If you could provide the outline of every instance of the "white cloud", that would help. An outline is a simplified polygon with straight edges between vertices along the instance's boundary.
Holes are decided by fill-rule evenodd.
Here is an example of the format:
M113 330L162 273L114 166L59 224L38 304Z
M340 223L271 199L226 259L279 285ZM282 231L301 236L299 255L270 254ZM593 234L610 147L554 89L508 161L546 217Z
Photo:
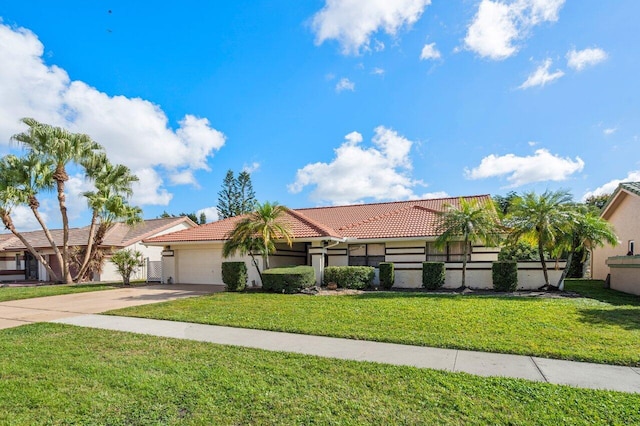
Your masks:
M529 140L528 145L532 147L537 145L539 143L535 141L530 141Z
M608 182L592 191L589 191L584 194L581 201L584 201L591 196L597 196L607 194L612 194L620 183L627 182L640 182L640 170L636 170L628 173L626 177L622 179L615 179Z
M618 127L614 127L612 128L606 128L603 130L603 134L607 136L614 134L618 129L616 128Z
M288 186L290 192L298 193L308 186L315 187L310 197L317 202L330 202L334 204L354 203L367 198L378 200L393 200L415 198L412 188L423 183L411 178L409 174L412 168L411 160L409 155L413 142L400 135L396 131L382 126L375 128L372 147L362 147L363 136L359 133L353 132L345 136L345 142L335 150L335 158L329 163L320 162L307 165L297 171L296 181Z
M429 44L425 44L421 52L420 59L422 60L439 59L441 58L441 54L439 50L435 47L435 43L431 43Z
M259 170L260 168L260 163L258 162L253 162L250 164L244 164L242 171L246 172L250 174L251 174Z
M18 232L25 232L37 230L41 230L42 229L29 207L20 205L13 208L11 212L11 217L14 225ZM40 214L44 221L47 221L48 217L47 213L40 208Z
M63 126L72 131L86 133L103 145L112 161L126 165L142 178L151 178L152 187L137 185L136 199L142 204L166 204L172 197L163 187L163 176L167 176L175 183L194 183L193 170L208 170L208 159L225 144L225 135L212 127L207 119L186 114L175 129L171 128L167 116L159 106L140 98L128 98L124 96L111 96L92 87L81 81L72 81L66 71L54 65L47 65L43 58L44 47L35 34L25 28L12 28L0 22L0 63L12 66L0 66L0 143L7 143L12 135L26 129L19 121L21 117L32 117L42 122Z
M426 6L430 4L432 0L326 0L325 6L313 16L311 26L316 35L315 44L319 45L328 40L335 39L340 43L343 54L358 54L364 50L370 50L371 36L381 30L393 37L402 27L409 27L420 18ZM376 40L373 47L377 51L384 49L384 44Z
M199 210L195 213L198 217L203 213L205 214L207 223L217 221L219 218L217 210L218 209L214 206L210 206L212 207L207 207Z
M538 149L533 156L520 157L513 154L507 154L502 156L490 155L482 159L479 166L470 170L465 168L465 176L469 179L481 179L506 176L512 188L535 182L554 181L566 180L571 175L584 169L584 161L577 156L574 161L570 158L564 158L551 154L547 149Z
M541 65L531 74L529 76L526 81L522 83L519 87L521 89L525 89L538 86L543 86L547 84L564 76L564 72L559 69L552 73L549 70L552 64L552 60L549 58L547 58L542 65Z
M87 210L87 199L81 195L88 191L94 191L95 187L92 182L88 181L82 174L77 174L70 177L65 186L66 198L66 204L68 211L68 216L70 220L74 220L80 217L83 211ZM56 200L56 210L58 207L57 198Z
M573 49L567 53L567 65L575 70L580 71L589 66L595 65L604 61L608 58L608 54L603 50L599 48L588 48L580 51Z
M172 194L162 187L163 181L157 172L152 168L137 170L136 174L140 180L132 185L134 193L130 200L133 205L168 205L173 196Z
M335 87L336 92L340 93L341 92L345 90L351 91L355 91L355 85L352 81L347 78L341 78Z
M179 172L173 173L169 176L170 182L174 185L185 185L190 184L197 188L200 187L194 175L192 170L184 170Z
M371 74L378 75L383 75L385 74L385 70L381 68L377 67L376 67L372 70Z
M515 54L519 48L517 43L528 35L533 27L543 22L557 22L559 11L566 0L516 0L512 1L492 0L481 0L477 12L468 28L467 34L464 41L465 47L483 57L495 60L503 60Z

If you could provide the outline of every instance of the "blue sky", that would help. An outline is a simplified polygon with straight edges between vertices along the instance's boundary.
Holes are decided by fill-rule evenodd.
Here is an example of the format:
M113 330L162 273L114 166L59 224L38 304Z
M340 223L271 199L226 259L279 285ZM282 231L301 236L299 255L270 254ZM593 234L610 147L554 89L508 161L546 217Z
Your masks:
M250 169L258 198L297 207L447 196L567 188L579 199L591 193L611 192L619 180L640 180L639 140L640 134L640 49L636 34L640 5L638 1L554 0L408 0L238 1L230 2L126 2L122 1L2 2L0 14L0 154L17 150L9 141L11 135L22 130L19 119L26 116L88 134L105 146L111 158L132 168L141 178L132 202L141 206L149 219L165 211L175 213L205 210L210 218L225 171ZM69 197L74 226L87 224L88 214L78 194L91 186L79 174L72 174ZM42 203L50 226L60 226L53 198ZM28 212L18 209L13 213L23 230L34 226Z

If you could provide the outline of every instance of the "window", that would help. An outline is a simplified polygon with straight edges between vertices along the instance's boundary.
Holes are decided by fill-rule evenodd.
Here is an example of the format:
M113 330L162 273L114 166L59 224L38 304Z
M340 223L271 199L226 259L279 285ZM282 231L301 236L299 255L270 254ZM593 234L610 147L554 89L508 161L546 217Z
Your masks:
M628 255L629 255L633 256L635 253L635 247L634 240L629 240L628 245Z
M377 268L380 262L385 262L385 244L359 244L357 245L348 245L349 266L372 266Z
M449 262L463 262L464 242L453 242L447 243L446 247L441 248L437 247L435 242L428 242L426 248L426 261ZM470 256L471 250L471 246L468 249L468 256Z
M16 268L15 268L16 270L20 270L20 255L18 252L15 256Z

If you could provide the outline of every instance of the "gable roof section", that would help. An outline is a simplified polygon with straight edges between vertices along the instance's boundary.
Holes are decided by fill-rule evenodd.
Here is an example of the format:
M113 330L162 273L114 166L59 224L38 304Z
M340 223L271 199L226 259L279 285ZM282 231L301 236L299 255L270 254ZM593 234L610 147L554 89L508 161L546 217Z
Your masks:
M283 221L291 227L295 239L326 238L342 239L346 238L369 239L424 237L436 236L438 213L448 204L458 206L460 197L450 198L419 200L327 207L308 208L289 210ZM189 229L144 240L143 242L154 243L224 241L237 222L246 216L239 216L214 222ZM468 200L474 199L481 203L492 203L489 195L462 197Z
M640 182L623 182L625 183L620 183L605 205L603 207L600 216L606 219L610 218L613 213L617 207L624 198L629 195L636 196L640 196Z
M187 217L170 217L172 218L152 219L146 220L141 223L134 225L127 225L123 223L117 223L112 226L105 235L103 246L126 247L145 238L184 222L192 226L198 226ZM78 228L73 228L69 229L69 246L86 246L89 235L89 226ZM43 231L39 230L21 233L26 239L35 249L44 248L51 248L50 244ZM0 237L0 249L7 250L26 250L25 245L16 237L11 234L2 234L9 237ZM63 236L63 229L54 229L50 231L54 240L60 246L62 246Z

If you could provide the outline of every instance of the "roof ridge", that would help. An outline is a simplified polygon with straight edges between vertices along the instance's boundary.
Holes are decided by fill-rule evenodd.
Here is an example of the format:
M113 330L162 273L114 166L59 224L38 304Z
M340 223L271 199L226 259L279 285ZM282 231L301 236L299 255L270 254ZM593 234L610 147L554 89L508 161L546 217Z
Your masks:
M297 211L302 210L331 209L349 207L368 206L383 205L399 203L413 203L429 201L454 200L462 198L474 198L491 197L491 194L480 194L478 195L452 196L448 197L429 198L417 199L401 200L381 202L371 203L350 204L327 206L306 207L294 209Z
M124 246L130 245L135 242L144 240L146 238L151 236L156 233L161 232L167 229L184 222L190 223L196 225L191 228L199 226L187 216L179 216L172 218L175 220L168 221L161 226L149 230L145 233L130 239L123 241ZM133 227L129 225L130 230ZM147 220L143 220L143 222L147 222ZM157 218L160 219L166 219L164 218ZM150 220L156 220L155 218Z
M410 205L397 209L375 216L356 222L346 225L338 229L341 230L351 229L363 224L372 222L377 221L390 216L395 215L399 213L413 208L416 205Z
M327 234L327 236L338 237L343 237L337 231L332 228L318 222L308 217L302 213L292 209L287 208L287 211L293 216L300 220L305 222L317 230Z

